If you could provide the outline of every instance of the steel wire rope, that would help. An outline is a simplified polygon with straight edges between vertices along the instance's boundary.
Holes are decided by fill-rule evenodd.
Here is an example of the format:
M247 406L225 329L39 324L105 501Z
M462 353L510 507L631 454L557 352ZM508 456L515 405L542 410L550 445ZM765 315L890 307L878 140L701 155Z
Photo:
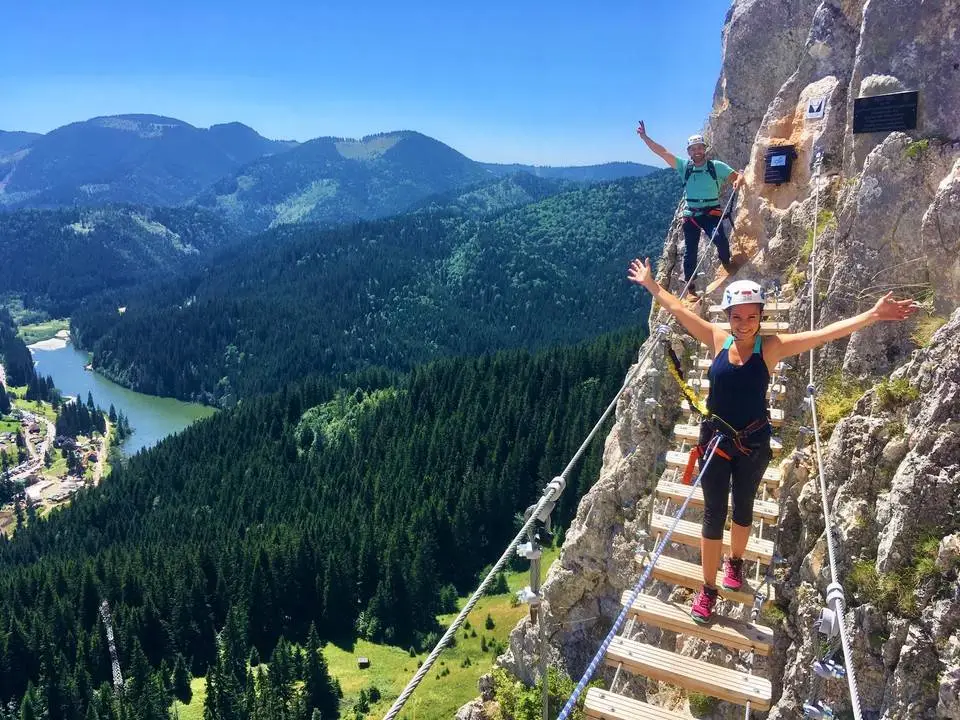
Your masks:
M812 419L814 443L822 506L824 517L831 581L827 589L827 601L833 611L840 634L847 680L855 720L863 720L858 687L852 659L849 635L845 618L845 605L843 589L838 580L831 516L827 498L827 490L823 463L816 404L816 389L814 375L814 348L809 350L809 379L807 390ZM816 261L820 187L820 179L822 158L819 154L815 160L816 170L814 175L815 193L812 245L810 260L811 279L810 286L810 330L815 331L815 308L817 273L818 269Z

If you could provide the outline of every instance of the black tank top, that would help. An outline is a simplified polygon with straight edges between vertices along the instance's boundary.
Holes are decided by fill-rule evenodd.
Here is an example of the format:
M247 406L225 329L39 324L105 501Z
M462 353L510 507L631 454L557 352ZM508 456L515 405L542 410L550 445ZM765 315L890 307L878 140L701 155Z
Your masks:
M733 336L729 337L713 361L709 370L710 389L707 401L707 408L737 430L742 430L755 421L769 418L766 393L770 377L769 371L763 358L761 337L757 335L753 352L743 365L737 366L730 362L728 352L734 341Z

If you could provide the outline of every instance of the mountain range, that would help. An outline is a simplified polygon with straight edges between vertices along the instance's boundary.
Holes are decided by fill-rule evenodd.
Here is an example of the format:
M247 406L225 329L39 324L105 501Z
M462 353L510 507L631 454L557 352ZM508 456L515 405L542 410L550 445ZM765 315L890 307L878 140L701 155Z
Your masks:
M155 115L136 114L93 118L61 127L48 133L0 132L0 209L69 207L97 207L119 203L156 206L195 204L215 211L241 233L253 233L278 225L307 221L332 224L384 217L404 211L431 196L511 174L525 173L542 178L581 182L595 182L648 174L655 168L629 162L579 167L544 167L514 164L500 165L474 161L439 141L413 131L388 132L356 139L323 137L301 143L268 139L241 123L229 123L202 129L177 119Z

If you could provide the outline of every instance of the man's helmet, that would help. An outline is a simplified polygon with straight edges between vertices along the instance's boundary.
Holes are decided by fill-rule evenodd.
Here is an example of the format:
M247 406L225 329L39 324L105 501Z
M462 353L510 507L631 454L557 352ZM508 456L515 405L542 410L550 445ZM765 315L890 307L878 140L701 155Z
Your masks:
M688 151L692 146L699 145L697 144L706 146L706 142L704 138L701 134L696 134L689 137L687 143L687 147Z
M721 309L725 311L736 305L751 304L765 304L765 294L762 288L758 283L748 280L740 280L731 283L725 290L721 304Z

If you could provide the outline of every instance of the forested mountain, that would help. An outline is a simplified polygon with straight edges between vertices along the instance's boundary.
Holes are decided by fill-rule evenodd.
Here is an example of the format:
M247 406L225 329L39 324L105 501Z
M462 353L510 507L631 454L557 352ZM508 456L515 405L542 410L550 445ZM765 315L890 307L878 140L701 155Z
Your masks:
M629 288L624 272L631 257L658 254L681 189L674 173L665 172L643 178L580 188L482 220L426 212L323 231L306 225L278 229L260 239L256 250L240 253L205 273L128 293L116 293L75 313L72 330L79 344L94 351L94 366L109 376L140 391L229 405L239 398L278 389L286 382L316 373L335 374L375 366L403 370L433 357L458 354L472 355L507 347L535 348L592 337L598 333L643 322L642 296Z
M611 181L627 177L641 177L659 171L656 167L630 162L611 162L603 164L584 166L537 166L533 165L481 163L482 167L497 175L502 175L516 173L526 173L536 177L588 183Z
M286 153L251 162L232 175L220 181L196 200L199 205L219 211L236 226L248 232L258 232L274 225L301 222L317 222L335 224L382 217L399 213L428 196L483 181L492 177L480 165L440 142L416 132L394 132L365 137L360 140L327 137L314 139Z
M561 179L539 177L523 172L518 172L501 177L490 179L477 184L431 196L410 207L409 212L442 212L452 215L479 218L491 215L513 208L539 201L566 190L576 189L573 182Z
M118 115L73 123L32 139L27 150L0 162L0 207L57 207L67 205L98 206L113 203L130 203L150 205L171 205L185 202L219 179L258 157L283 152L291 147L291 143L266 139L244 125L233 123L201 129L176 119L152 115Z
M420 367L398 382L383 373L339 381L306 381L217 414L116 468L107 483L77 495L70 509L30 523L0 543L0 701L19 701L25 692L48 709L48 720L83 720L94 690L110 680L110 659L97 607L106 599L112 611L120 663L129 681L126 701L148 697L148 688L166 688L172 669L189 667L239 706L254 701L239 679L223 691L224 652L242 667L250 644L266 659L280 638L304 642L312 623L321 637L350 642L356 634L406 647L430 645L438 636L434 615L442 588L452 583L462 592L474 586L478 572L498 555L515 530L514 515L536 500L545 482L559 472L618 388L643 336L636 330L573 347L556 348L533 355L515 350L472 359L447 359ZM601 444L595 443L571 479L553 518L565 527L585 487L598 473ZM220 643L230 644L217 661L215 633L230 624ZM290 677L285 697L298 697ZM100 703L99 718L115 718Z
M0 296L13 294L21 297L26 306L46 311L55 316L68 316L82 299L106 289L129 285L157 275L168 276L198 265L200 256L224 245L233 236L219 216L198 207L150 208L128 206L96 209L22 210L0 214L0 257L10 260L0 270Z
M3 170L4 161L4 157L30 145L37 139L43 136L42 134L18 131L4 131L0 130L0 175L5 174Z

